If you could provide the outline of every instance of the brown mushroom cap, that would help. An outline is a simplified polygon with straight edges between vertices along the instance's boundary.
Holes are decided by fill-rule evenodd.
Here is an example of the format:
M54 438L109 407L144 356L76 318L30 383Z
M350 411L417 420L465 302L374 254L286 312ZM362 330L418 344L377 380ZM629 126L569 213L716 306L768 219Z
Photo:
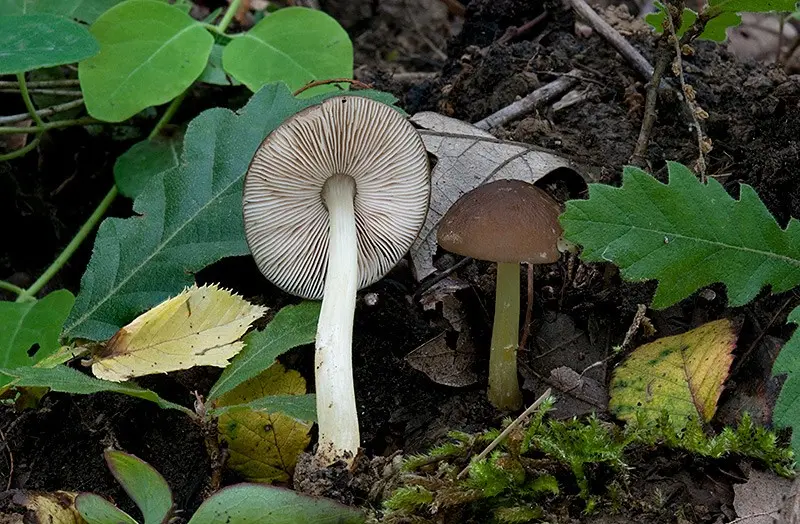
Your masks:
M451 252L481 260L497 262L518 263L524 262L537 264L552 263L559 259L558 241L563 232L558 219L562 209L546 192L525 181L504 179L481 185L463 195L447 212L439 223L437 237L439 245Z

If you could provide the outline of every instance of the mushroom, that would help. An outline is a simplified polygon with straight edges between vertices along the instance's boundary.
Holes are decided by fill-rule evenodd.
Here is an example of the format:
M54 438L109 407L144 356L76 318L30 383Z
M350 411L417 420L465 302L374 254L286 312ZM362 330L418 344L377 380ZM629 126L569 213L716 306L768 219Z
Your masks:
M404 256L424 223L430 199L430 168L425 147L415 128L394 108L360 95L335 96L293 115L268 135L256 152L244 179L243 211L246 239L255 261L264 276L284 291L310 300L322 300L317 329L315 357L315 381L319 441L315 457L323 467L340 459L351 462L358 451L360 440L352 369L352 335L357 290L378 281Z
M497 262L495 315L490 350L488 399L500 410L515 410L521 408L522 400L517 373L517 358L520 305L520 263L539 264L551 263L560 259L559 242L562 232L558 219L561 212L560 205L544 191L525 181L504 179L481 185L463 195L446 213L439 224L437 238L439 245L448 251L481 260Z

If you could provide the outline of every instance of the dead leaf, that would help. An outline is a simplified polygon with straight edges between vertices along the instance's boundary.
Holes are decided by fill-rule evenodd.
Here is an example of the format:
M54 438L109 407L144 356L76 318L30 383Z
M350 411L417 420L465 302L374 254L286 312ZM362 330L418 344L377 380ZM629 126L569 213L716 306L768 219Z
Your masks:
M582 376L574 370L566 366L562 366L550 371L551 386L564 394L558 396L555 408L559 416L569 418L593 412L598 410L605 411L607 407L608 399L605 387L590 377Z
M93 357L92 372L99 378L117 382L144 375L167 372L199 366L227 367L230 359L245 346L240 340L253 321L263 316L267 308L251 304L239 296L219 288L215 285L198 287L193 285L178 295L163 302L140 316L117 332L100 352Z
M665 410L678 427L684 427L689 417L707 423L713 416L733 359L732 353L736 344L738 329L729 318L707 323L682 334L661 338L636 348L627 359L614 372L610 385L611 398L609 404L610 411L622 420L632 420L637 413L641 414L648 420L656 420Z
M464 387L475 383L478 379L477 374L473 371L476 358L474 349L466 325L458 335L455 349L450 347L447 340L447 332L443 332L432 339L424 343L406 356L406 360L411 367L423 373L436 383L453 387Z
M777 513L783 506L785 500L789 494L792 486L792 481L772 473L763 472L756 470L751 470L746 483L733 485L734 497L733 505L738 517L748 524L774 524Z
M532 183L558 168L568 168L580 173L582 169L572 161L532 145L499 140L487 132L462 121L432 112L420 112L411 117L411 121L421 128L420 132L427 151L438 158L431 175L431 201L426 221L410 250L417 280L421 280L434 272L433 256L436 251L436 232L441 219L450 206L465 193L484 183L499 179L517 179Z
M75 508L75 500L77 493L62 491L56 491L51 493L27 491L14 494L13 503L26 508L29 512L24 522L47 524L85 524L86 522Z
M796 477L786 496L779 516L776 524L800 524L800 477Z
M297 420L281 413L268 413L246 409L240 409L222 414L218 420L219 440L226 443L230 455L226 465L250 481L271 483L276 482L285 483L290 479L299 456L310 443L309 432L313 424ZM218 406L227 406L241 404L270 395L303 394L307 391L305 381L297 371L287 370L279 363L275 363L259 375L241 384L221 397Z

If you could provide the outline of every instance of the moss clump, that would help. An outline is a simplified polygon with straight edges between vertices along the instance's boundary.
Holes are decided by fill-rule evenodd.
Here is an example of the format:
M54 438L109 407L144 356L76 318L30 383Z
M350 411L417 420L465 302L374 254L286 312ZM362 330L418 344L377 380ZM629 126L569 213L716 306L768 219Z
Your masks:
M408 457L404 462L400 488L385 503L386 513L381 521L392 524L442 522L521 523L550 518L556 520L553 509L579 506L584 513L593 513L601 503L611 511L621 508L629 495L628 460L633 453L652 452L660 449L681 450L690 456L716 460L731 456L753 459L784 477L794 474L794 458L791 449L781 445L775 433L755 425L747 414L736 428L727 427L718 434L710 436L697 421L690 420L684 429L677 430L665 413L656 423L644 423L642 418L623 426L600 420L597 416L561 421L545 417L554 404L551 397L545 401L527 424L517 426L495 450L482 460L470 460L501 432L495 428L479 434L451 433L449 441L433 449L427 454ZM468 475L458 475L469 464Z

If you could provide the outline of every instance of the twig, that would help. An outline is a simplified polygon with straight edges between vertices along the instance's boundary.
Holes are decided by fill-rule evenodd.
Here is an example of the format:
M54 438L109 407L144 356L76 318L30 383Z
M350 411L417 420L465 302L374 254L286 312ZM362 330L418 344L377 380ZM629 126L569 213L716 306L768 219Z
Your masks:
M63 80L37 81L26 82L29 88L67 87L79 86L80 84L78 79L67 79ZM0 88L10 88L19 89L20 84L15 81L0 81Z
M736 524L745 522L753 519L772 515L780 511L780 508L771 510L752 514L743 516L730 521L728 524Z
M415 301L419 299L425 291L426 291L442 280L446 278L451 274L466 265L473 260L471 257L465 257L457 263L450 267L434 275L423 282L415 293L413 297Z
M392 79L399 82L415 82L429 80L437 77L439 73L433 72L401 72L393 74Z
M527 417L545 401L551 395L551 388L548 388L543 394L520 415L513 421L477 456L456 476L459 479L463 478L467 473L474 462L482 460L504 440L511 432L515 428L524 422Z
M67 127L87 125L101 122L91 117L86 117L84 118L65 120L60 120L52 122L47 122L43 127L31 126L18 127L10 126L0 126L0 135L24 134L37 133L53 129L58 129Z
M624 351L638 330L645 316L647 308L644 304L637 304L637 311L627 332L626 333L622 343L620 346L620 351Z
M82 93L78 90L49 89L43 88L30 88L28 92L35 94L59 96L69 96L80 97ZM0 93L19 93L21 89L17 88L0 88Z
M6 487L6 491L10 490L12 483L13 476L14 470L14 458L7 440L5 435L1 429L0 432L0 438L2 438L3 444L6 449L8 453L9 463L9 472L8 479Z
M667 39L674 43L675 59L673 66L676 70L675 72L679 79L684 100L688 108L696 132L698 149L698 158L696 164L696 170L704 184L706 180L706 167L705 154L711 151L711 142L702 129L699 119L708 117L708 113L696 104L694 89L685 83L682 64L681 44L674 27L680 23L683 10L683 1L670 5L668 10L677 9L674 23L673 16L665 16L665 24L669 32Z
M297 96L303 92L311 88L322 85L326 85L340 83L348 83L356 87L363 89L372 89L371 85L362 82L358 80L345 78L334 78L336 79L319 80L308 83L293 93L293 96Z
M527 297L526 310L523 331L520 340L519 351L524 351L527 345L528 339L530 336L530 330L532 319L533 302L534 292L534 269L533 264L527 264Z
M629 42L604 20L583 0L566 0L579 16L580 16L596 31L614 47L633 67L645 80L651 79L653 75L653 67Z
M532 111L540 104L546 104L564 93L570 89L578 82L581 77L581 72L576 69L569 72L569 74L539 88L520 100L518 100L481 120L473 125L480 129L487 130L504 124L510 121L520 117Z
M760 342L775 322L779 316L783 313L796 297L795 296L791 296L783 303L773 315L766 326L762 329L756 338L748 347L741 356L737 358L737 363L732 370L731 375L736 374L747 360L750 355Z
M497 41L498 44L506 44L531 30L549 16L549 11L545 11L533 19L518 27L510 27Z
M44 118L82 106L84 102L82 98L68 102L52 106L35 111L40 118ZM0 125L11 124L30 118L32 114L26 113L0 117Z
M647 151L653 127L657 119L657 114L656 110L658 97L658 88L667 65L669 61L670 53L669 47L664 34L659 42L655 66L653 70L653 74L648 85L643 118L642 123L633 154L630 161L634 165L641 167L647 167Z

